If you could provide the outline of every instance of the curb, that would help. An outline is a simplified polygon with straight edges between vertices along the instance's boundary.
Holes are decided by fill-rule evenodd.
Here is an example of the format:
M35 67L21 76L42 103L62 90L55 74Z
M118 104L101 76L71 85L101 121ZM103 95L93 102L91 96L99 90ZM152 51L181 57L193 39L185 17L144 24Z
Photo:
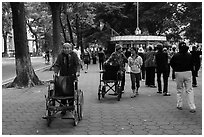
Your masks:
M3 86L9 83L14 80L15 77L11 77L13 78L10 78L6 80L2 81L2 86ZM36 72L42 70L44 70L52 66L53 65L49 65L47 66L43 66L45 67L38 68L34 70Z

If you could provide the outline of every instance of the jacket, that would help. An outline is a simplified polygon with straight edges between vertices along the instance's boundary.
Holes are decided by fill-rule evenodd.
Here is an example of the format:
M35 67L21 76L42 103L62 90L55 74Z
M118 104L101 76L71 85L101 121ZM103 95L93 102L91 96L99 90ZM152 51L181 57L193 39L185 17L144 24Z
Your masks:
M193 67L192 55L191 54L187 52L188 53L183 53L179 52L175 54L170 61L170 64L174 71L177 72L191 71Z
M80 68L79 65L80 65L79 60L76 53L74 52L70 52L72 53L66 54L62 53L58 55L57 59L54 65L54 72L56 73L60 72L60 76L71 76L76 74L76 72L78 72Z
M144 63L145 67L156 67L155 58L155 52L153 51L149 52L146 52L144 55L144 59L145 59Z
M155 56L156 61L157 71L162 72L167 72L168 70L168 53L166 53L162 51L158 51Z

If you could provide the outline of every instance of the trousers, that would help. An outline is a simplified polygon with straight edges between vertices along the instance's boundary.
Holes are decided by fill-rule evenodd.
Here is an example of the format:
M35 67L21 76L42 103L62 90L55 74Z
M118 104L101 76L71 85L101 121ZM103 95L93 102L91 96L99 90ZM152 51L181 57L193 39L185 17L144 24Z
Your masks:
M192 81L191 83L192 77L191 79L192 75L191 71L185 71L183 72L175 72L177 87L177 107L182 107L183 105L182 96L183 90L187 95L187 101L190 108L191 109L196 109L195 103L194 100L194 92L192 86Z

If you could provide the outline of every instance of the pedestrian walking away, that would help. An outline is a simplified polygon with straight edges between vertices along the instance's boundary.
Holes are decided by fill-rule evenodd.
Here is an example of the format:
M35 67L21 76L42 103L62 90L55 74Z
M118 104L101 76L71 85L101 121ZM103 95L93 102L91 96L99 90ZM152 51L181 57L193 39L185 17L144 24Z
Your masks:
M102 70L103 68L103 64L105 60L105 54L102 47L99 47L98 57L99 59L99 69Z
M84 58L84 65L85 73L89 72L88 71L88 66L90 63L90 58L91 60L90 55L90 54L88 50L88 49L87 47L84 51L83 60Z
M72 76L76 78L80 75L80 62L78 58L76 53L74 52L73 52L72 48L72 44L70 43L64 43L63 46L62 51L58 56L56 61L54 65L54 74L57 75L58 75L58 72L60 76ZM63 104L66 104L67 100L61 100L62 105ZM62 111L61 114L64 115L66 114L66 111ZM72 105L74 104L69 104Z
M168 92L168 69L169 71L168 64L168 53L163 51L163 45L161 44L157 44L157 50L158 50L155 56L156 62L157 76L158 92L156 92L161 94L162 92L161 76L162 74L163 76L163 96L170 96L170 94Z
M201 54L202 56L202 51L198 51L196 46L193 46L192 49L191 53L192 55L193 64L192 77L192 85L193 87L197 87L197 81L196 77L198 77L198 72L200 68L201 64L200 57Z
M184 90L187 95L187 101L190 108L190 112L193 113L197 112L196 111L196 108L194 100L194 92L192 86L192 81L191 83L192 77L192 73L191 73L193 65L192 55L188 52L188 47L185 42L180 42L179 45L179 52L174 55L170 61L170 64L173 69L174 69L176 77L177 91L177 107L180 111L181 110L183 105L182 97L182 93Z
M154 53L153 48L150 44L147 48L148 50L145 54L145 61L144 59L146 74L145 85L148 85L146 86L156 88L155 83L155 66L156 68L155 59L155 51Z
M143 62L142 58L138 55L138 49L134 47L133 47L131 51L132 55L128 58L128 64L130 67L130 72L131 84L131 88L133 93L131 97L132 98L136 97L136 95L139 95L138 91L140 86L141 74L141 67L143 63Z

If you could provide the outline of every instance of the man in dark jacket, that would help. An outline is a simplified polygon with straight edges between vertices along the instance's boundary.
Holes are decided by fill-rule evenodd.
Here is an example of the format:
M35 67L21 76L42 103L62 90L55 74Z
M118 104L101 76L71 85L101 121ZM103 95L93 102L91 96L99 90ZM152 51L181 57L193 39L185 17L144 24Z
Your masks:
M196 77L198 77L198 72L200 68L201 64L200 57L201 54L202 56L202 52L201 51L197 51L197 47L195 46L193 46L192 49L191 53L192 55L193 63L192 78L192 85L193 87L197 87L197 82Z
M70 43L64 43L63 46L62 51L58 56L56 61L54 65L54 71L55 75L58 75L59 72L60 76L69 76L74 78L72 79L76 79L78 75L79 77L80 71L80 63L79 58L78 58L76 53L72 50L72 44ZM67 100L61 100L61 103L65 105ZM65 115L66 113L66 111L62 111L62 113L60 114ZM69 105L73 105L72 103Z
M162 44L158 44L157 47L158 51L155 56L156 58L156 63L157 75L158 91L159 92L156 92L161 94L162 93L161 78L161 74L163 74L163 80L164 84L163 89L163 96L170 96L170 94L168 92L168 53L164 52L163 51L163 46Z
M170 64L173 69L174 69L176 78L177 88L177 108L180 110L182 110L182 95L183 89L186 93L187 95L187 101L190 108L190 112L193 113L197 112L196 111L196 108L194 100L194 92L193 92L191 79L192 73L191 73L193 65L192 59L192 55L188 52L188 47L185 42L180 42L179 45L179 52L174 55L170 61Z

